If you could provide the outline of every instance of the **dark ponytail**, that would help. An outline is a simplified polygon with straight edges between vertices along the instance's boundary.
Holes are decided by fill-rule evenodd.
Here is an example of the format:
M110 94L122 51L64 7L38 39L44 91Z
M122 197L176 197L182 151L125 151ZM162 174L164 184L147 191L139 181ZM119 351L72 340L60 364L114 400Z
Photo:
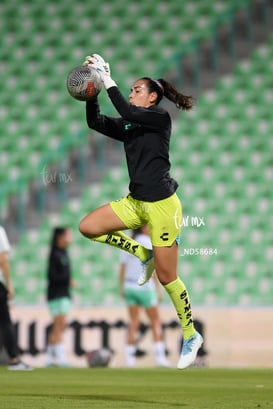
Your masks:
M171 83L163 79L154 79L147 77L143 77L142 80L146 80L148 86L149 92L156 92L158 96L156 103L158 105L164 95L168 99L175 104L178 109L186 110L191 110L193 106L193 97L184 95L178 92Z
M161 84L164 90L164 96L168 99L175 104L178 109L186 110L191 110L193 107L193 99L191 96L187 96L180 93L174 88L172 84L167 81L163 79L158 79L157 81Z

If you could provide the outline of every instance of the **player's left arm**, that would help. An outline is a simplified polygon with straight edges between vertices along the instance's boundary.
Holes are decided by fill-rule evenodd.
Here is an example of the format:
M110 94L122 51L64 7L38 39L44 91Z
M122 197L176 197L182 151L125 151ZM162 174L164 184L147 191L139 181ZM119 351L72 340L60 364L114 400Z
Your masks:
M102 57L96 53L91 56L87 56L84 65L90 65L97 70L112 102L114 106L124 120L156 129L164 127L170 122L170 118L168 112L162 109L158 109L158 107L143 108L132 105L126 100L119 90L116 83L111 77L109 62L107 64Z
M153 107L147 108L139 107L132 105L126 100L117 87L110 87L107 91L112 103L123 119L127 121L155 129L161 129L166 126L170 119L169 114L164 110L157 107Z

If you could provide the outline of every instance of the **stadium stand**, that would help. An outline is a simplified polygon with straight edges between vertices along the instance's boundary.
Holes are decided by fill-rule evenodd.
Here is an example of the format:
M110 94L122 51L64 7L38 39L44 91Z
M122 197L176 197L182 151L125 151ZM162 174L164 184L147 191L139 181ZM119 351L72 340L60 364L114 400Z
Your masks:
M272 304L272 288L270 263L272 259L272 240L268 231L272 226L272 160L270 156L272 145L272 120L268 109L272 100L272 69L273 41L272 37L266 45L256 50L251 59L238 64L232 73L219 81L215 88L201 95L195 111L178 119L174 127L171 151L174 175L180 181L185 221L182 236L180 266L180 273L188 284L195 304L222 304L263 305ZM64 2L48 2L42 13L40 3L2 2L0 6L4 44L3 63L0 68L2 74L8 71L11 75L3 87L3 103L0 109L1 133L8 136L1 141L1 160L6 165L0 176L0 183L21 177L26 183L40 174L43 155L55 150L72 135L72 142L61 152L64 156L78 142L74 135L84 127L82 106L67 95L64 80L68 69L81 61L92 43L92 49L103 50L113 65L116 78L124 89L137 76L156 70L158 62L173 55L176 49L190 40L211 35L220 13L228 19L235 2L239 8L249 2L215 1L213 7L210 2L198 1L186 4L182 14L180 3L175 1L154 3L141 1L136 3L121 2L105 2L101 11L93 3L83 2L76 4L71 0ZM12 260L18 303L44 302L45 266L40 260L48 253L50 228L57 223L68 224L74 231L74 243L71 247L72 264L78 286L75 292L75 301L86 304L119 303L116 270L120 254L114 249L91 243L77 233L77 224L82 216L100 203L120 197L127 190L127 174L124 164L121 168L113 169L105 177L101 185L94 185L84 190L79 200L69 201L57 215L48 215L39 229L24 235L15 247ZM215 251L211 255L188 254L194 249ZM138 24L138 35L132 35L132 21ZM197 227L198 217L206 224ZM80 20L81 30L77 29Z
M5 135L7 156L1 157L6 165L6 170L0 173L0 182L6 186L2 188L1 196L15 188L6 181L16 179L30 181L39 177L43 155L50 147L53 151L71 136L72 140L71 144L78 145L72 135L82 130L82 106L71 99L65 89L65 79L68 71L81 62L91 46L92 50L104 50L104 55L114 63L116 80L126 89L135 77L151 71L155 72L158 61L171 57L176 50L191 40L210 35L220 16L227 19L232 11L248 3L235 1L216 1L214 5L199 0L191 4L181 4L173 0L166 3L162 1L140 1L136 3L123 1L115 2L105 1L101 8L87 1L75 4L74 0L59 2L48 1L43 7L40 2L29 4L16 0L11 2L5 1L1 2L2 62L0 70L1 74L9 73L8 79L2 85L0 114L1 122L1 134ZM64 159L69 148L65 147L61 150ZM105 92L101 97L106 98Z
M180 260L180 273L186 280L191 290L192 300L195 304L217 304L263 305L272 304L271 260L273 256L271 231L272 221L272 135L269 131L272 126L267 100L272 98L272 77L268 69L273 45L273 37L266 45L261 47L254 52L251 59L238 65L232 74L219 80L214 90L206 92L200 97L196 108L192 113L181 115L175 124L171 150L174 174L181 184L180 192L184 207L184 216ZM119 255L117 250L89 242L76 234L74 248L72 252L75 271L80 283L78 301L89 303L118 302L117 280L115 278ZM78 220L87 212L99 204L119 197L127 191L127 171L124 165L106 175L101 186L94 186L84 191L79 201L68 203L62 213L61 220L72 225L76 232ZM35 285L34 277L30 276L30 288ZM48 224L40 231L49 232ZM16 257L19 266L20 253ZM258 96L259 104L255 103Z

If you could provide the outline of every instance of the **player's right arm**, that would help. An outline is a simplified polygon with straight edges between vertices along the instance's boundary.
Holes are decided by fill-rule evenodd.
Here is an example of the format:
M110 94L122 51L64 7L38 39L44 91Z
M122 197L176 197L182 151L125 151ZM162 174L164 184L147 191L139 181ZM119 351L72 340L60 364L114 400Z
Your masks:
M100 113L100 108L97 97L91 101L86 101L86 118L89 128L93 129L100 133L119 141L124 141L124 132L125 126L123 118L115 118L109 117ZM106 79L106 75L111 86L117 84L110 78L110 70L109 66L100 55L94 53L90 56L85 57L84 66L88 66L91 65L99 73L101 78L105 83Z
M88 127L116 140L124 141L123 135L124 131L123 120L120 118L112 118L107 116L100 113L100 109L97 98L93 100L86 102L86 119Z

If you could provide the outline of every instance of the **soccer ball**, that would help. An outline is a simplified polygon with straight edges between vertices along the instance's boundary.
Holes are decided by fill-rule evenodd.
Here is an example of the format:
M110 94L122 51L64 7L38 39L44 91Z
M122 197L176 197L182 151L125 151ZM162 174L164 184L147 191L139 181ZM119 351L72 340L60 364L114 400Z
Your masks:
M80 66L75 68L68 74L67 79L67 89L70 95L74 98L80 101L89 101L95 98L100 92L103 84L100 77L98 73L95 69L90 66Z
M87 353L86 354L87 363L89 367L104 367L108 366L109 363L112 356L112 352L109 349L105 348L101 348L103 349L94 350Z

